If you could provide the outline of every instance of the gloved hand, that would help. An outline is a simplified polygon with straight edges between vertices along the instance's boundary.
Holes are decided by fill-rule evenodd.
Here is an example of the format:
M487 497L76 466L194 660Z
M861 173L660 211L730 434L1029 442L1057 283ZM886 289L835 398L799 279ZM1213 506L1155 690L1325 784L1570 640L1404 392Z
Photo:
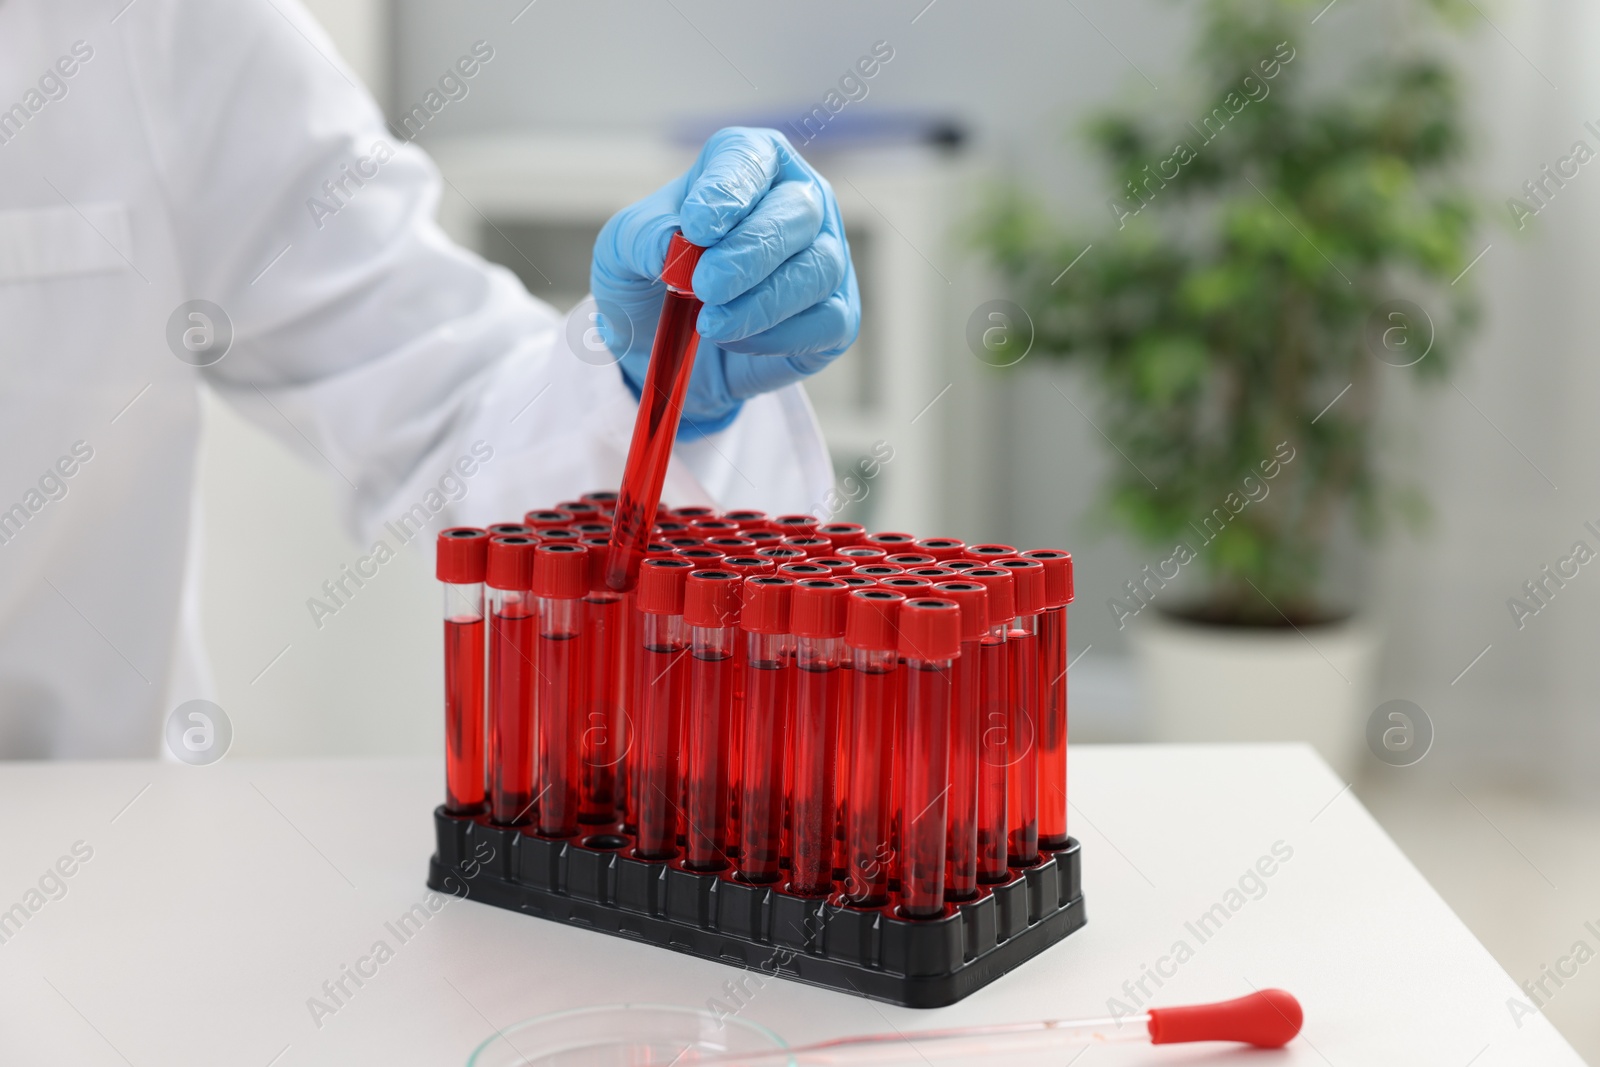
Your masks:
M601 315L600 328L632 391L639 396L666 286L658 280L672 232L680 227L688 241L707 248L693 272L693 292L705 305L698 318L699 344L679 437L692 439L725 428L736 416L744 400L817 373L852 344L859 330L860 304L857 282L836 200L828 183L799 157L783 135L768 129L726 128L712 136L687 174L609 219L597 237L590 282Z

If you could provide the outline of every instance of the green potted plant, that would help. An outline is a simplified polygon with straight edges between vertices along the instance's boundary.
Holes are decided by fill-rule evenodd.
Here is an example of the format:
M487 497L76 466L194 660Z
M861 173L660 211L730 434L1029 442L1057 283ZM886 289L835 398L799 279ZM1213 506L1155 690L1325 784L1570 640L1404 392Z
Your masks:
M1418 518L1421 498L1380 470L1374 427L1377 397L1389 374L1441 379L1471 321L1472 201L1458 175L1466 141L1456 78L1429 46L1444 6L1420 0L1396 9L1408 24L1367 35L1369 54L1329 56L1339 70L1311 69L1314 6L1292 0L1204 0L1194 50L1194 89L1179 106L1167 90L1154 113L1109 112L1093 118L1086 137L1111 177L1103 224L1065 233L1034 200L1013 186L1000 191L981 218L980 237L1035 326L1035 350L1087 367L1098 389L1097 425L1114 447L1103 513L1146 546L1148 562L1105 607L1130 634L1146 675L1157 735L1172 738L1301 738L1348 768L1358 745L1376 653L1373 631L1329 563L1342 542L1371 543L1393 516Z

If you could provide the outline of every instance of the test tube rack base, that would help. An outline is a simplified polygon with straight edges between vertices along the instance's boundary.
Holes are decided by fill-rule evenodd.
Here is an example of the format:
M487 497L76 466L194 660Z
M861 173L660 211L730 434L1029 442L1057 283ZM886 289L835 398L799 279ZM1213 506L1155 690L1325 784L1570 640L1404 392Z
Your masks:
M1038 865L1013 870L1007 883L981 887L977 899L948 906L941 918L909 920L895 916L893 907L861 908L783 892L778 885L754 885L737 880L732 874L689 871L677 861L649 861L631 857L633 841L616 826L595 826L573 838L548 839L523 828L496 826L484 816L457 816L440 807L435 812L438 852L430 859L429 887L483 903L666 948L742 968L907 1007L930 1008L952 1004L1021 965L1085 924L1078 842L1070 837L1062 850L1042 851Z

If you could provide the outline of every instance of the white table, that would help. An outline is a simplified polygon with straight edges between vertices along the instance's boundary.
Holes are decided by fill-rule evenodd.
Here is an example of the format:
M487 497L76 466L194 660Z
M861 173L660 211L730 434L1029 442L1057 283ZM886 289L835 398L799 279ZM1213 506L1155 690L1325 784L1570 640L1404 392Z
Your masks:
M297 1067L310 1064L457 1065L493 1028L551 1010L633 1000L703 1006L733 973L724 966L474 903L452 901L403 944L385 925L425 897L424 879L442 770L424 761L223 762L208 768L149 763L0 764L0 810L7 812L0 855L0 909L43 902L0 946L0 1064ZM1143 982L1161 1005L1225 998L1274 984L1299 995L1307 1015L1303 1037L1282 1053L1255 1053L1219 1046L1090 1048L1078 1067L1120 1064L1429 1065L1581 1064L1581 1060L1541 1016L1514 1023L1506 1004L1519 990L1311 750L1295 746L1078 747L1071 755L1072 831L1083 841L1088 926L1013 973L948 1009L913 1012L789 982L770 982L742 1012L794 1043L856 1033L1056 1016L1100 1015L1152 966L1172 976ZM395 952L319 1029L306 1001L383 939ZM79 841L93 850L52 898L25 894ZM1293 852L1249 896L1227 894L1277 844ZM1217 904L1238 906L1203 943L1187 925ZM1182 939L1193 958L1159 962Z

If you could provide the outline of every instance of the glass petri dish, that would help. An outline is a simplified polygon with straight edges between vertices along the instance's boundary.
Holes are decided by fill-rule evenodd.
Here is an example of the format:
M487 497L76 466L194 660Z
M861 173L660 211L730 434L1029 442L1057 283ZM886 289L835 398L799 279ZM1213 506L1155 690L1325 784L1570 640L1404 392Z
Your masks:
M694 1053L707 1054L767 1051L787 1047L776 1034L757 1024L731 1016L720 1018L703 1010L671 1005L642 1003L589 1007L534 1017L501 1030L474 1050L466 1067L665 1067L690 1063Z

